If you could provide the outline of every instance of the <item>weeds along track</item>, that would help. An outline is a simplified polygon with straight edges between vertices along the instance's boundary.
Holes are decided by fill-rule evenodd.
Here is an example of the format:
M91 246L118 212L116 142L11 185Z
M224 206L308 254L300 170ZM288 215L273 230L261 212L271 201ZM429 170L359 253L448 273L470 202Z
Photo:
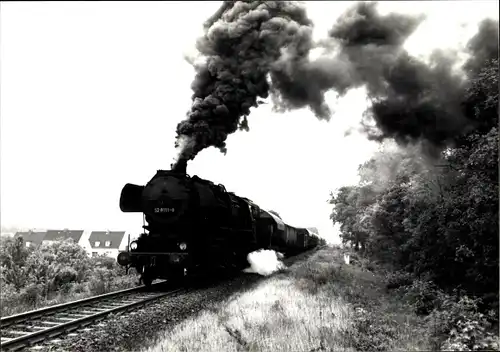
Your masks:
M14 351L35 344L47 339L79 329L102 319L112 313L131 311L139 308L150 302L166 297L186 293L189 289L181 288L169 289L163 281L155 284L148 290L143 286L114 292L27 312L1 318L0 347L1 351Z

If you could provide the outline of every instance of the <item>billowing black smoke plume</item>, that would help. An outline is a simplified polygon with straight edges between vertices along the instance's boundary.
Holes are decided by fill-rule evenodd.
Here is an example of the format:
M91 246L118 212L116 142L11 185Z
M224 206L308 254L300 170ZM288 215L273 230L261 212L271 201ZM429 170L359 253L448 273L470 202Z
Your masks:
M440 147L470 127L470 123L462 112L461 103L465 86L467 82L461 73L454 71L453 66L456 62L455 53L447 53L436 50L431 57L431 62L427 64L412 57L401 47L404 41L414 30L419 19L403 15L379 16L376 11L376 3L358 5L330 31L330 36L343 42L342 52L348 56L357 73L365 83L372 101L372 106L366 115L375 121L376 129L367 129L369 136L376 139L393 138L400 143L422 140L433 146ZM473 43L477 42L479 37L487 36L480 43L493 43L498 49L498 32L490 30L492 26L483 24L478 35L472 39L469 47L472 57L465 67L478 60L479 55L485 59L492 54L492 50L483 50Z
M499 53L499 22L490 19L486 19L480 23L479 30L477 34L471 39L467 45L467 49L471 55L470 58L464 66L465 70L473 74L479 71L487 61L494 59L498 59Z
M400 142L424 139L436 144L440 144L463 128L464 124L459 107L461 80L460 76L452 72L453 60L442 52L433 55L430 66L412 57L402 47L405 41L417 27L422 17L416 18L411 16L390 14L386 16L380 16L377 12L375 3L364 3L358 5L336 24L329 33L331 38L339 40L342 44L342 54L347 56L358 78L365 84L372 101L372 106L366 115L374 120L377 128L373 130L367 129L370 137L380 139L391 137Z
M372 103L364 118L364 130L370 139L381 140L391 137L401 144L418 141L427 142L427 152L437 151L455 137L473 126L463 113L461 103L467 82L462 73L453 68L456 61L456 54L435 50L428 64L410 56L403 46L406 40L416 29L425 17L399 14L379 15L376 3L358 3L341 16L329 33L329 39L322 42L324 46L336 49L335 53L312 62L304 61L293 68L287 63L281 70L276 64L272 73L273 85L280 98L277 102L287 109L309 105L315 112L320 104L324 104L323 95L326 90L333 89L341 95L351 88L365 86ZM481 23L479 32L469 43L467 47L471 57L464 66L465 71L471 73L483 65L485 60L498 57L498 22L487 20Z
M332 89L342 96L350 89L365 86L373 104L365 115L364 129L369 138L380 140L391 137L399 143L423 141L438 149L472 125L463 113L460 104L467 81L462 73L453 69L456 54L437 51L433 54L429 64L411 57L403 47L406 40L416 29L425 17L399 14L379 15L376 3L358 3L341 16L329 32L327 38L316 45L312 41L312 24L302 6L288 2L255 2L227 2L205 24L206 34L197 43L198 49L207 59L205 64L196 66L197 74L193 86L193 105L187 119L177 126L177 139L181 148L179 160L192 159L202 149L213 146L225 151L225 139L238 128L249 129L246 118L252 106L257 106L257 98L272 94L273 102L278 110L284 111L309 106L318 118L329 119L331 113L324 100L324 93ZM481 24L478 34L469 42L467 49L472 56L464 66L466 72L472 74L487 60L498 57L498 22L487 20ZM327 53L314 60L309 60L309 52L316 46L323 47Z
M286 49L290 61L300 57L306 58L312 46L312 22L308 19L304 8L291 2L281 1L246 1L230 2L226 1L218 11L204 25L205 35L197 41L197 48L201 55L206 56L206 62L195 67L197 73L192 85L193 93L193 104L187 119L177 125L177 145L181 148L178 160L191 159L201 150L210 146L216 147L225 153L225 142L228 134L235 132L238 128L248 129L246 117L250 112L250 108L258 105L257 99L268 97L270 88L267 79L272 63L284 55L282 51Z
M294 60L292 65L285 61L278 61L273 66L272 76L276 103L284 110L309 106L316 112L322 111L324 115L329 116L329 111L324 102L324 93L332 88L342 96L349 89L366 84L372 93L381 92L384 87L383 77L386 60L393 60L399 53L404 42L420 23L421 18L414 18L393 14L382 17L376 13L376 3L359 3L341 16L335 25L329 32L329 37L319 44L331 50L329 54L311 62L306 59Z

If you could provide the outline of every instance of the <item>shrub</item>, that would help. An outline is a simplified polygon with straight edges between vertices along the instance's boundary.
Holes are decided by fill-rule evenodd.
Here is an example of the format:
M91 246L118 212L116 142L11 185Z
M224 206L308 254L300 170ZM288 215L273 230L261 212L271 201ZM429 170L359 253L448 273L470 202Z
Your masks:
M398 288L412 285L412 284L414 280L414 276L411 274L407 272L403 271L398 271L394 272L388 272L386 278L386 288L389 289L396 289Z
M431 336L441 344L442 349L455 351L459 350L464 351L498 350L499 345L497 336L491 332L494 324L498 322L496 312L491 311L487 314L481 313L478 308L479 300L465 296L456 301L451 296L444 296L440 309L432 312L428 318L430 321L432 328Z
M76 295L85 293L88 294L90 293L89 285L88 282L84 282L80 283L74 283L70 286L69 293L69 294L73 294Z
M43 286L41 285L32 283L26 287L21 290L19 297L20 297L20 301L25 304L32 309L38 306L42 299L43 290Z
M0 263L2 270L1 283L2 289L0 295L2 305L1 310L2 315L12 314L36 308L44 305L61 303L68 300L83 298L84 296L101 294L116 290L132 287L136 284L138 278L134 275L125 275L125 270L119 266L114 258L103 257L89 258L84 250L71 240L57 242L43 245L35 250L26 248L23 244L22 239L2 239L2 246L0 250Z
M432 281L428 280L423 280L417 279L412 282L411 285L402 287L406 299L413 307L415 311L418 315L427 315L440 306L441 304L442 297L444 293L438 289L436 285Z
M349 326L342 328L340 334L347 341L349 345L360 351L386 351L391 350L391 342L394 337L397 336L397 329L395 324L390 324L378 315L361 307L356 307L353 312L353 321Z

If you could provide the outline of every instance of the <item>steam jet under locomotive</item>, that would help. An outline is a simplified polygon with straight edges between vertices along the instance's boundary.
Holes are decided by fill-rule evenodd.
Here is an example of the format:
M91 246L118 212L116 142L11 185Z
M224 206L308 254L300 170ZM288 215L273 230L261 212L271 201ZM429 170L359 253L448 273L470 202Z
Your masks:
M144 186L126 184L122 190L120 200L120 209L124 212L142 212L145 220L144 231L137 240L129 243L127 250L119 253L117 260L119 264L128 268L135 268L146 286L150 286L153 280L159 278L174 281L180 281L186 276L212 269L219 270L239 271L249 266L247 259L248 253L260 249L271 249L288 254L298 253L317 246L320 241L316 235L303 228L297 228L287 225L278 217L262 209L250 200L226 191L223 185L217 185L210 181L186 174L187 162L182 160L169 171L159 169L155 176Z

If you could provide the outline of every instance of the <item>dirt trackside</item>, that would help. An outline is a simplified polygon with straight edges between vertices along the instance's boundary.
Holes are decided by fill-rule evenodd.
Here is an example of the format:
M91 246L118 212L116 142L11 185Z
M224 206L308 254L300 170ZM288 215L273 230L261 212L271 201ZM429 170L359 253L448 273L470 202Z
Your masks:
M429 349L426 342L426 326L412 311L386 292L382 278L357 262L346 265L343 261L343 256L339 248L326 247L294 263L288 268L263 280L257 285L201 312L195 317L185 320L167 332L154 346L144 350L149 352L170 351L291 351L422 350Z

